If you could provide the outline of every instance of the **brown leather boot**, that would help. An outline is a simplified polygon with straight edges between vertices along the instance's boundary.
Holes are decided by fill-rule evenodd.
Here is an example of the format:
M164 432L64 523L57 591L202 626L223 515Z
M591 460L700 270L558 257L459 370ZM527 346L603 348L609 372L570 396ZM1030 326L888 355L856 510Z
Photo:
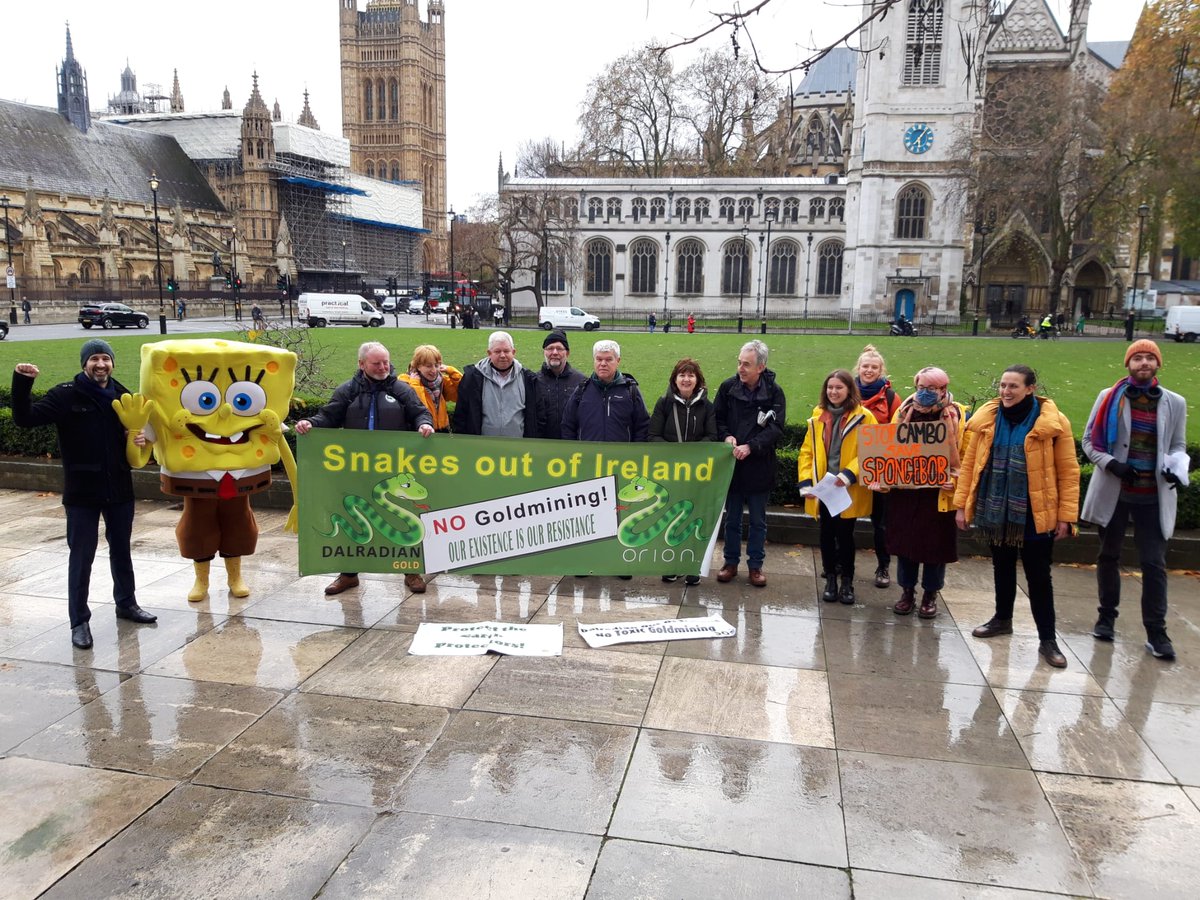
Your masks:
M902 588L902 593L901 597L893 607L893 612L898 615L903 616L911 615L916 605L915 591L914 588Z
M414 593L426 593L426 583L420 574L405 574L405 587Z
M721 568L717 574L717 581L723 583L728 583L737 575L737 565L727 564Z
M918 617L924 619L931 619L937 616L938 612L937 604L938 596L938 592L934 591L924 591L922 595L921 602L918 612Z

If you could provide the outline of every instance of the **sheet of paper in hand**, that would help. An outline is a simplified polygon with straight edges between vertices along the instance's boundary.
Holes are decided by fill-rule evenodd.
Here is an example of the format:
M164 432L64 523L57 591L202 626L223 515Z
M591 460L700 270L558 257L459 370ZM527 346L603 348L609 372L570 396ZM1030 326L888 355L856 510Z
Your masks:
M704 638L702 639L732 637L736 635L736 628L726 622L718 615L704 618L673 619L638 622L624 622L588 625L578 624L579 634L591 648L607 647L614 644Z

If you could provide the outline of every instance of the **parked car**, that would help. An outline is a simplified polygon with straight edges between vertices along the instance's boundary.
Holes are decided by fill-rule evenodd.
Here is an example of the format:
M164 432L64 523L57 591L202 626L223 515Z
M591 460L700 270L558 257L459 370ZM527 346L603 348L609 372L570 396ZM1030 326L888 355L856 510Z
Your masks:
M7 336L9 331L9 326L7 321L0 319L0 341L4 340Z
M101 304L85 304L80 308L78 320L85 329L89 329L96 325L108 329L115 327L122 328L133 326L145 329L148 325L150 320L149 316L120 303L105 303Z
M384 296L380 302L380 307L383 312L388 313L394 312L397 307L398 298L394 296Z

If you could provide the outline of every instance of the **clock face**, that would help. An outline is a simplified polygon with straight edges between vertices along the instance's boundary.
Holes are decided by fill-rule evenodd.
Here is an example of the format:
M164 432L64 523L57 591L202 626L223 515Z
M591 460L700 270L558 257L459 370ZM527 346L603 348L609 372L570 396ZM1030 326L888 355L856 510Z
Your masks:
M904 146L910 153L921 154L927 152L932 146L934 138L934 131L927 123L918 123L911 125L904 133Z

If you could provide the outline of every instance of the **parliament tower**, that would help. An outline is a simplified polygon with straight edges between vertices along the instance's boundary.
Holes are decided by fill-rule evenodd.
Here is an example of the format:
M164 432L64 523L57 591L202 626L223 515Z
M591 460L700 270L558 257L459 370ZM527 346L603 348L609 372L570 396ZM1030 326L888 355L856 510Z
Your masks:
M357 0L339 0L343 133L350 143L351 171L383 180L419 182L424 194L423 226L430 232L424 242L422 268L428 272L447 269L446 128L444 10L441 0L427 0L427 20L421 20L416 0L368 0L364 11L358 9Z

